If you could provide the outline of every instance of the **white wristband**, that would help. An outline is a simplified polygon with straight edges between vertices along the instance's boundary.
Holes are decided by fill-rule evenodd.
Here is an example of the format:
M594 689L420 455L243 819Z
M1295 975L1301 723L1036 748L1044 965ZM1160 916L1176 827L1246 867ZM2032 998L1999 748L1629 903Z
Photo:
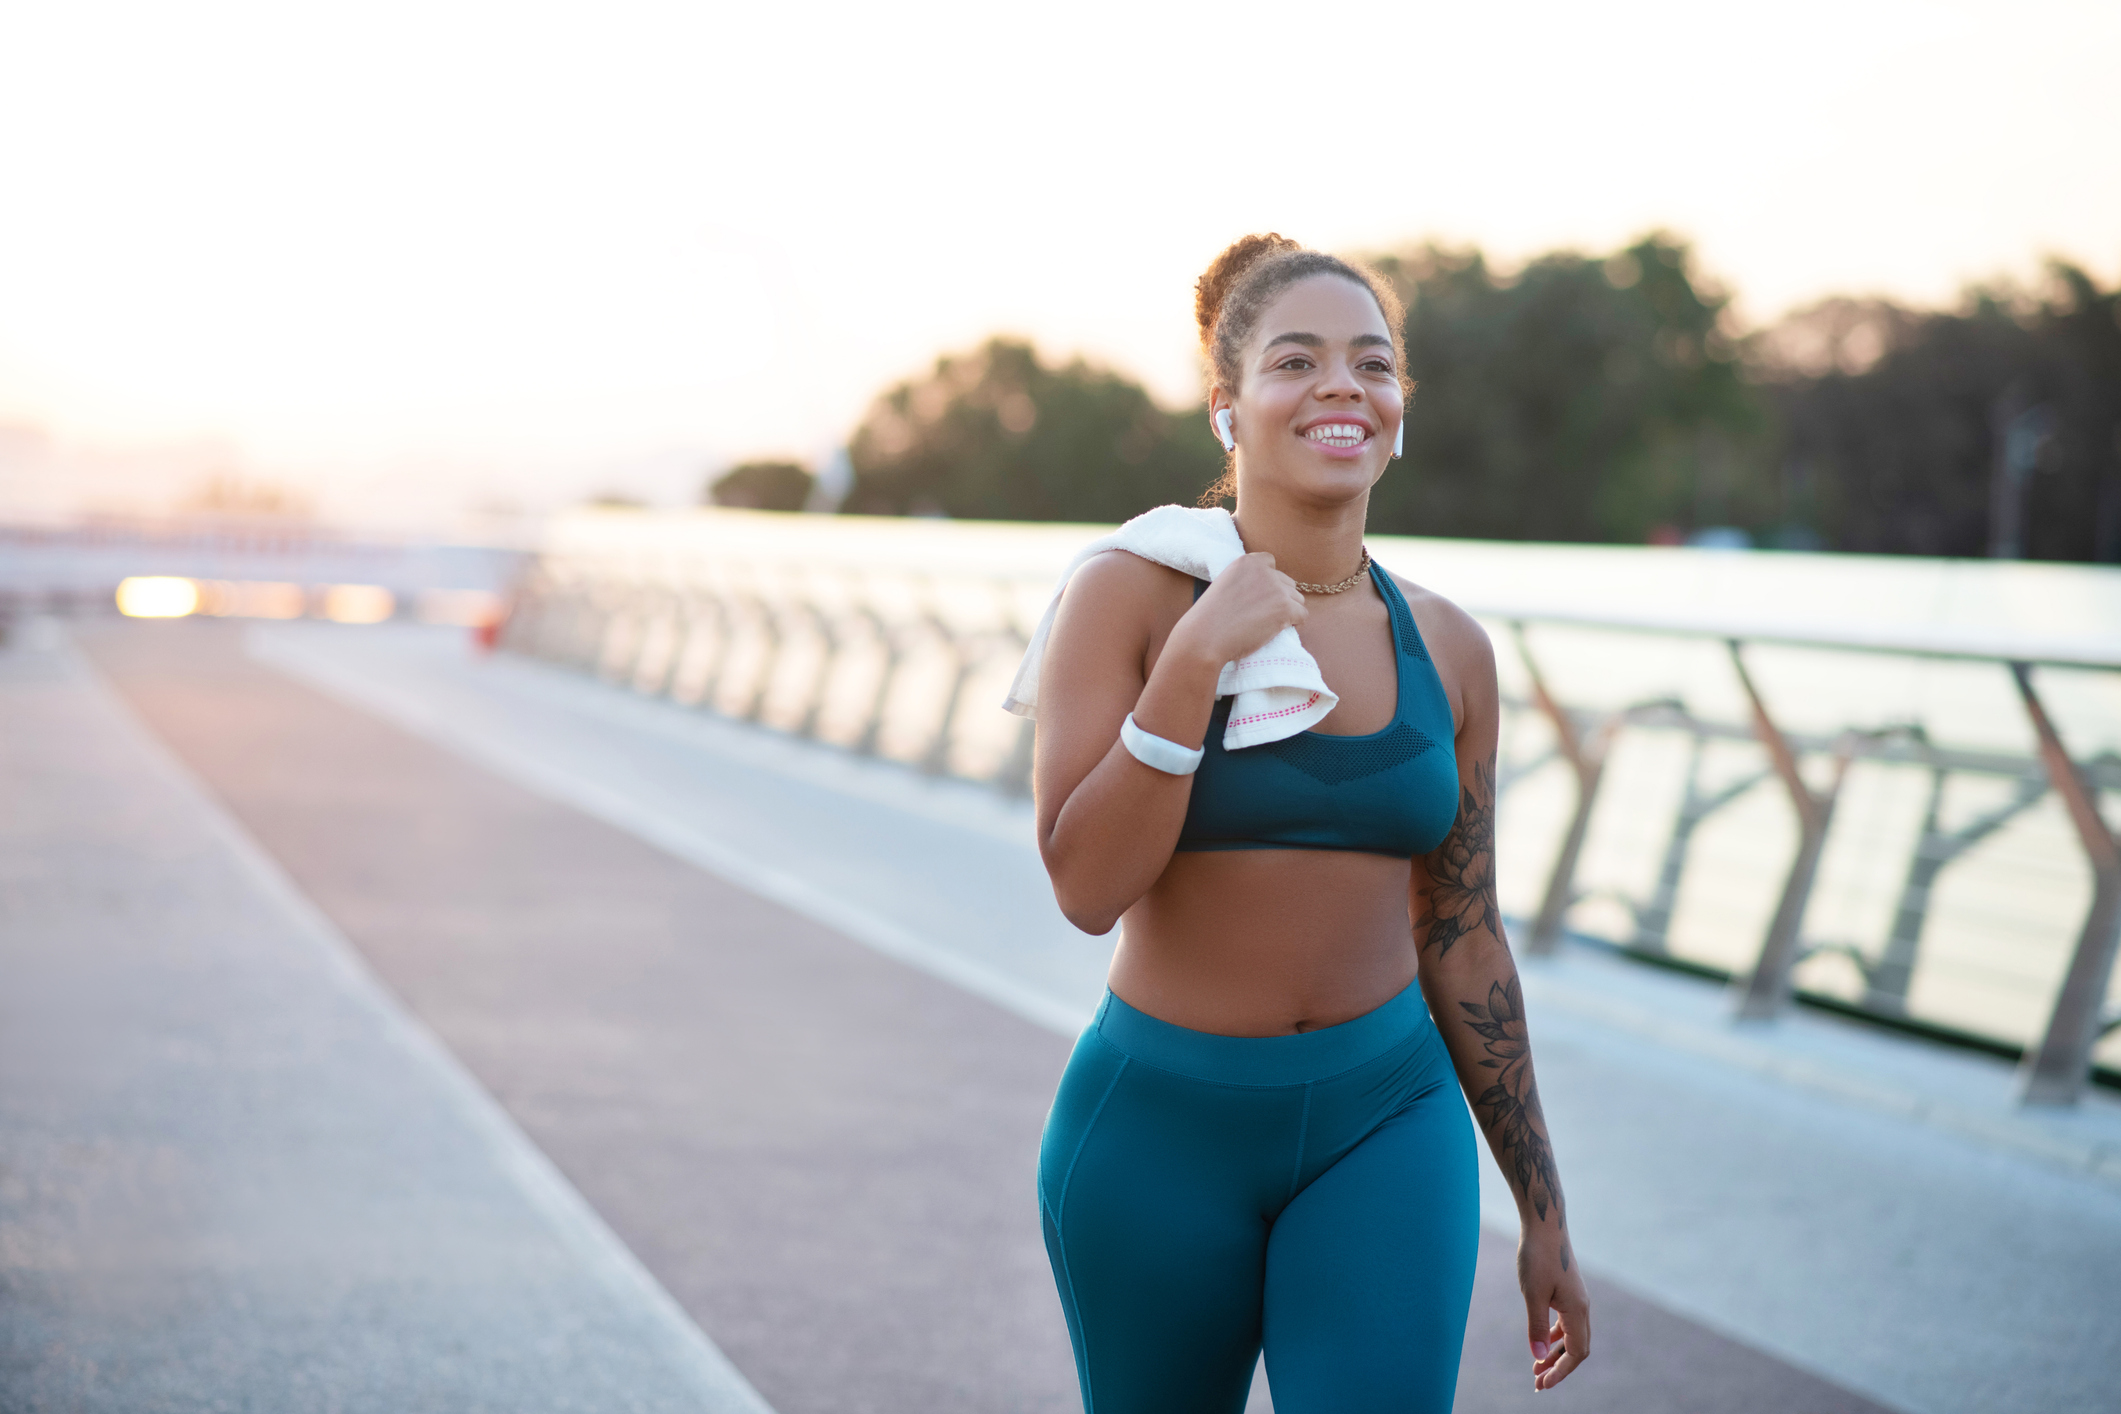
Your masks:
M1189 775L1195 772L1204 756L1204 748L1189 748L1149 733L1138 726L1131 711L1124 720L1120 730L1120 741L1136 759L1154 769L1172 775Z

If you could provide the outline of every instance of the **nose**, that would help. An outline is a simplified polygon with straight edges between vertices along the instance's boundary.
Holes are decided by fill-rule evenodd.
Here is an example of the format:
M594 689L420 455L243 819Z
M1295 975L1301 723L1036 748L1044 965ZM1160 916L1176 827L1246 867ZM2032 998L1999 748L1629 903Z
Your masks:
M1366 398L1361 380L1355 377L1351 360L1345 357L1336 357L1328 361L1322 377L1314 387L1315 395L1325 400L1360 402Z

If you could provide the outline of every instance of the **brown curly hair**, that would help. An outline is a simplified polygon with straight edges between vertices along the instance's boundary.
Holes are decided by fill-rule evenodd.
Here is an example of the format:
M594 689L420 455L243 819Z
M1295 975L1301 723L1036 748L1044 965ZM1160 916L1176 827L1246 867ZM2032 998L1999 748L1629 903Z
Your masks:
M1394 363L1403 398L1410 396L1414 386L1405 375L1404 307L1392 285L1375 271L1332 255L1309 249L1277 233L1246 235L1223 250L1195 284L1195 313L1203 349L1217 385L1233 395L1241 385L1243 350L1267 308L1279 294L1300 281L1316 275L1332 274L1360 285L1372 295L1391 335ZM1229 455L1222 478L1203 495L1200 504L1210 506L1235 493L1235 453Z

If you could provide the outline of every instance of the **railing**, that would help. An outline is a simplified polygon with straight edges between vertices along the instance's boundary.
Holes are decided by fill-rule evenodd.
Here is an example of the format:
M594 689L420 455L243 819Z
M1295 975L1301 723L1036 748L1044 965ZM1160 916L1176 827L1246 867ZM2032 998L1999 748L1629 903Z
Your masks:
M1770 1020L1789 1001L1795 967L1807 957L1831 953L1845 956L1864 977L1861 1007L1887 1017L1905 1016L1933 895L1942 871L2052 791L2062 800L2093 876L2093 891L2047 1024L2027 1058L2022 1094L2028 1104L2071 1104L2079 1097L2098 1041L2121 1024L2104 1010L2121 935L2121 839L2102 816L2099 793L2121 788L2121 758L2109 752L2081 764L2072 758L2037 688L2036 669L2121 671L2121 656L2029 642L1977 644L1960 635L1823 634L1765 628L1739 634L1681 620L1592 618L1552 613L1511 615L1512 638L1533 687L1530 706L1551 723L1557 755L1572 769L1576 797L1528 944L1534 954L1555 949L1568 908L1579 899L1574 880L1612 741L1623 727L1675 729L1692 738L1688 772L1653 894L1623 901L1635 917L1634 949L1661 953L1694 831L1704 820L1771 776L1786 794L1799 838L1755 959L1738 988L1739 1019ZM1806 736L1779 726L1746 662L1753 644L1976 663L2008 672L2038 744L2037 758L1942 747L1916 724ZM1860 760L1919 767L1931 775L1928 797L1885 944L1875 956L1852 943L1807 940L1802 929L1835 811L1852 765ZM1548 689L1525 628L1539 622L1721 641L1751 712L1746 725L1701 720L1671 699L1603 712L1571 710ZM1751 737L1761 747L1769 766L1709 792L1698 785L1702 743ZM1940 826L1940 804L1954 774L1997 778L2009 783L2008 800L1951 830ZM1806 780L1805 758L1825 761L1823 781Z
M924 577L822 581L730 564L721 576L681 585L618 579L548 561L526 581L502 635L502 646L579 669L635 689L864 754L899 759L927 773L985 781L1008 794L1028 793L1033 724L995 712L972 715L967 705L992 706L1028 642L1021 585L1006 581L954 583Z
M2024 829L2050 795L2060 801L2093 882L2045 1022L2024 1051L2023 1099L2030 1104L2072 1104L2082 1092L2100 1039L2121 1023L2104 1011L2121 933L2121 841L2100 812L2100 792L2121 789L2121 756L2074 760L2041 694L2044 673L2105 674L2121 668L2121 652L2010 635L1986 642L1962 633L1831 633L1766 625L1588 615L1494 605L1481 615L1515 651L1517 690L1507 692L1501 818L1539 816L1515 800L1529 780L1561 774L1571 785L1567 805L1540 818L1553 848L1526 944L1532 954L1553 952L1582 906L1602 905L1629 920L1610 941L1641 956L1671 956L1674 924L1695 874L1698 837L1773 782L1796 834L1787 864L1758 848L1750 868L1774 895L1749 964L1730 967L1739 1018L1771 1019L1790 1001L1795 973L1815 959L1839 959L1862 979L1848 1006L1885 1018L1912 1018L1945 875L2003 832ZM746 563L723 550L694 564L666 558L651 571L624 556L549 555L525 582L503 645L671 700L1021 795L1028 788L1032 726L995 710L1050 581L904 570L843 575L788 563ZM1919 722L1799 732L1777 717L1754 659L1789 649L1957 664L2006 677L2030 727L2037 753L1937 743ZM1926 779L1926 800L1908 826L1890 922L1876 947L1808 935L1805 922L1852 771L1915 772ZM1541 648L1550 637L1583 630L1713 646L1724 660L1742 716L1718 718L1668 694L1601 708L1564 702ZM1583 888L1578 880L1622 742L1683 744L1685 762L1653 879L1645 889ZM1944 804L1967 781L2000 798L1948 826ZM1707 782L1704 763L1737 749L1757 753L1727 780ZM1894 842L1856 837L1850 846L1878 863Z

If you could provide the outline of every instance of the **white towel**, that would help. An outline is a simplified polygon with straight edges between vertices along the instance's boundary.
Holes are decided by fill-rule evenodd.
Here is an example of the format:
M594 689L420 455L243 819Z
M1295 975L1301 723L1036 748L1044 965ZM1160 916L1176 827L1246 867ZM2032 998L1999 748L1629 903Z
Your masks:
M1246 552L1233 520L1228 511L1167 505L1143 513L1085 547L1069 565L1035 630L1003 706L1017 715L1034 718L1042 657L1062 593L1077 568L1099 553L1119 549L1208 581ZM1258 649L1222 667L1216 695L1234 697L1222 744L1232 750L1290 737L1315 725L1329 714L1339 701L1292 627L1285 627Z

